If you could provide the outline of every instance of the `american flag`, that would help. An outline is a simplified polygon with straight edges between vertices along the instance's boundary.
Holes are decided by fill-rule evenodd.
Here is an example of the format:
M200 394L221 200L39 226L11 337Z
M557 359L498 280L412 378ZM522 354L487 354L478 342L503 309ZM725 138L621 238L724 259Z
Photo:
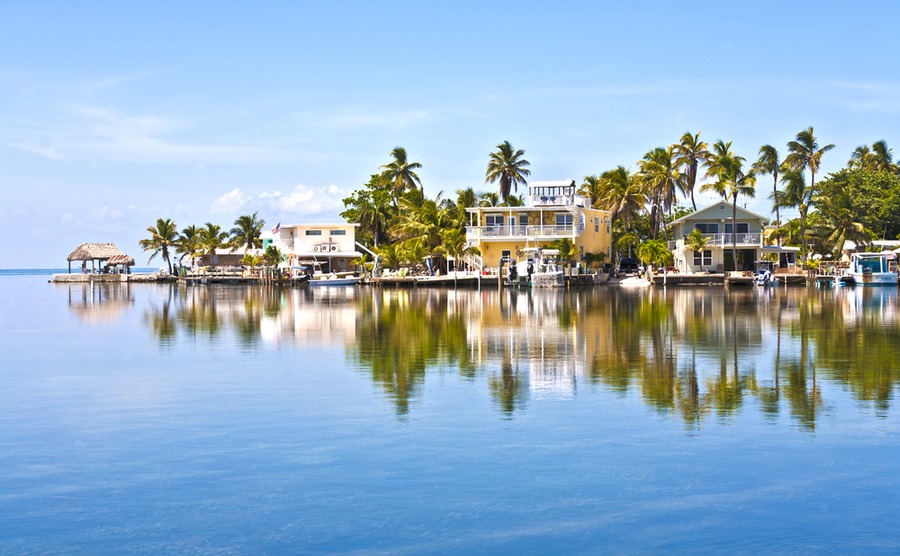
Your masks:
M280 231L280 221L276 226L271 229L272 234L278 234Z

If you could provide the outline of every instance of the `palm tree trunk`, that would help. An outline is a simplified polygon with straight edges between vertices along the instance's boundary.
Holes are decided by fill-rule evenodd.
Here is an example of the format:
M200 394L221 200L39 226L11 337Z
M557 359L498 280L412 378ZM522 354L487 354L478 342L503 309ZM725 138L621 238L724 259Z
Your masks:
M737 228L736 223L736 210L737 194L735 193L733 200L732 228L732 250L734 270L737 272L738 268L736 252L736 233Z

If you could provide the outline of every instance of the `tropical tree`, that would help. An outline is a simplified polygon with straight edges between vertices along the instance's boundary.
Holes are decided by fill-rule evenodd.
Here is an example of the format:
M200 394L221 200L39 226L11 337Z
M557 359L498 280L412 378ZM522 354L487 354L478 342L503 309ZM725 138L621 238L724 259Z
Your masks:
M672 147L676 158L675 162L680 171L679 188L683 194L691 200L693 210L697 212L697 206L694 197L699 168L705 162L708 155L708 144L700 140L700 133L693 134L687 132L682 135L679 143L675 143Z
M636 250L636 254L641 261L648 265L666 266L671 262L673 257L671 252L668 248L668 242L662 239L649 239L639 244Z
M578 191L578 194L588 199L592 208L597 208L600 200L603 194L603 182L601 178L596 175L590 175L585 177Z
M265 250L263 254L263 259L267 265L273 267L277 267L280 263L284 261L285 257L279 248L275 245L269 245Z
M384 244L376 251L381 258L381 264L386 268L394 270L398 269L401 261L400 254L396 245L394 244Z
M820 225L823 232L821 236L825 244L830 245L833 253L836 258L840 256L844 245L847 241L852 241L859 245L867 244L872 238L872 234L856 217L850 193L842 188L832 193L826 201L817 204Z
M499 206L500 202L500 195L496 192L484 192L479 197L479 207L494 207Z
M881 140L873 143L871 156L872 166L874 171L882 171L896 174L900 171L900 167L893 162L892 149L888 147L885 140Z
M807 218L815 196L815 190L806 184L805 177L802 171L788 170L782 177L783 189L775 195L775 205L784 208L797 208L799 213L800 253L805 258L807 252L806 229Z
M380 175L372 175L368 183L361 189L353 192L351 196L343 199L345 210L340 213L341 217L346 221L360 224L358 239L364 241L368 240L377 248L379 244L387 239L387 231L390 221L398 210L392 203L392 192L381 187L382 180Z
M768 144L761 146L759 153L759 157L753 166L753 170L757 174L763 175L768 174L773 176L773 191L772 198L774 199L777 195L778 188L777 187L779 175L783 167L783 162L779 160L779 155L776 148ZM776 225L780 227L780 215L779 208L776 203L775 209L776 213Z
M737 266L736 231L736 213L738 196L754 197L755 193L756 178L752 170L745 172L743 166L745 159L732 151L730 141L726 143L720 140L714 144L713 150L709 155L707 175L716 179L716 181L704 184L700 191L713 191L732 203L732 257L736 270Z
M384 185L388 187L392 193L396 205L398 204L398 200L403 193L408 190L412 190L417 188L422 189L421 180L416 172L422 165L417 162L409 162L406 150L402 147L396 147L390 152L393 159L390 163L381 166L382 171L381 175Z
M190 257L192 265L194 260L203 253L199 231L196 225L190 225L182 230L176 241L176 253L180 254L179 265L186 256Z
M229 242L233 248L244 247L247 249L257 249L262 247L261 235L265 221L258 218L258 212L255 212L251 215L244 215L240 216L235 220L234 227L230 230L231 238Z
M408 242L412 240L419 240L424 248L429 252L440 243L440 230L445 227L453 225L451 211L441 201L442 194L439 193L436 199L427 199L418 189L404 196L400 202L400 210L392 222L389 232L393 238L402 242Z
M170 219L165 219L159 218L154 226L150 226L146 229L150 234L149 238L140 240L139 243L144 252L151 252L148 263L157 255L161 255L167 266L170 274L173 272L169 251L177 246L177 242L178 234L176 224Z
M676 200L680 175L675 162L674 146L666 148L659 147L647 152L642 160L638 161L639 168L638 177L651 204L651 232L655 240L662 227L667 238L668 234L664 215L670 214Z
M862 145L855 148L846 166L850 169L870 170L872 153L871 148L867 145Z
M265 259L263 255L259 255L248 252L244 254L240 264L250 267L251 273L257 273L258 267L262 266L265 262Z
M520 207L525 206L524 194L517 195L511 195L503 202L498 206L516 207Z
M795 141L791 141L787 144L789 152L784 162L786 166L796 171L803 171L808 169L811 175L810 188L815 189L815 176L820 168L822 156L827 152L834 148L835 144L830 144L820 147L817 138L815 137L813 128L809 127L808 129L800 131L797 135Z
M456 228L447 228L440 231L441 239L441 245L436 248L436 252L454 260L454 279L459 267L459 260L464 257L477 251L475 247L467 244L464 230Z
M685 237L685 244L687 248L694 252L702 252L707 246L711 238L703 234L700 229L696 228Z
M198 234L200 238L200 245L202 250L208 257L208 262L211 266L214 260L214 256L217 249L227 246L229 236L226 232L222 231L220 226L207 222L204 227L199 229Z
M508 199L512 190L517 190L519 184L528 184L526 179L530 174L528 167L531 163L524 158L525 151L521 149L517 150L507 140L496 146L497 152L490 153L485 178L485 183L493 183L499 181L499 193L505 203Z
M623 230L627 231L632 229L632 225L646 203L646 197L640 183L635 179L635 175L621 165L614 169L604 172L601 176L602 189L597 208L609 211L611 215L611 226L614 227L616 221L621 221Z

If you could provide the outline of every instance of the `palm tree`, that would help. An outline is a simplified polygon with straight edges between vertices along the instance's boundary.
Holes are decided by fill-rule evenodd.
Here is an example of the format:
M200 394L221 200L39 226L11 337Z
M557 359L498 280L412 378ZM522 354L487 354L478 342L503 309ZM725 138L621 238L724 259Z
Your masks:
M214 258L215 251L220 248L227 246L228 238L228 234L222 231L220 226L207 222L204 227L199 230L198 234L200 237L200 245L203 251L208 257L208 263L212 266Z
M789 167L793 170L802 171L809 169L811 176L810 188L815 189L815 176L820 167L822 157L824 153L834 148L835 144L830 144L820 147L816 138L812 126L807 129L800 131L797 135L795 141L791 141L787 144L789 153L784 162Z
M652 234L655 240L661 227L668 236L665 219L665 215L670 213L675 203L680 175L675 162L674 146L666 148L659 147L647 152L642 160L638 161L640 167L639 178L651 202L651 212Z
M685 243L686 247L694 252L701 252L705 249L711 238L703 234L700 229L696 228L685 237Z
M266 249L263 254L263 259L267 265L273 267L277 267L284 259L284 255L276 245L269 245Z
M531 165L524 157L525 151L521 149L515 150L508 140L496 146L497 151L490 154L486 172L485 183L493 183L499 180L500 190L500 195L506 203L512 189L517 190L518 184L527 184L526 177L530 175L530 170L526 168Z
M801 256L805 258L807 250L806 231L806 222L808 213L813 203L815 191L811 186L807 186L804 175L801 171L790 170L785 172L781 180L784 185L783 190L776 195L775 204L780 207L797 208L799 213L800 241Z
M435 251L448 257L454 259L454 280L456 280L456 276L459 266L459 259L471 253L475 252L476 249L472 246L467 244L465 234L463 230L455 228L447 228L440 231L442 243Z
M615 224L617 220L621 221L623 231L628 232L632 227L633 222L637 219L639 213L646 202L646 198L640 185L633 174L621 165L615 169L604 172L600 177L602 185L602 191L597 208L611 212L610 225L611 230L615 230ZM612 261L616 260L614 251ZM618 250L615 243L614 250Z
M238 217L235 221L235 225L230 231L231 236L230 245L234 248L243 246L247 249L257 249L262 247L262 242L260 238L265 221L258 218L258 212L254 212L253 215L245 215Z
M494 207L499 206L500 202L500 195L496 192L484 192L479 197L479 207Z
M155 226L151 226L146 229L150 234L150 238L140 240L139 244L145 252L152 251L148 260L148 264L157 254L161 254L162 258L166 262L170 275L173 270L170 258L169 249L176 247L178 234L176 224L170 219L165 219L159 218Z
M600 177L593 175L585 176L585 177L578 191L578 194L588 199L592 208L597 208L598 204L603 192L603 183Z
M396 147L390 152L393 159L390 163L381 166L382 171L381 176L385 183L391 191L397 206L399 197L406 191L418 188L423 189L420 178L415 171L423 166L417 162L409 162L406 150L402 147Z
M897 164L893 163L892 150L887 145L886 140L881 140L873 143L871 156L873 171L885 171L893 174L897 174L900 168Z
M777 196L777 186L779 174L783 166L783 162L779 160L779 156L777 151L773 146L766 144L761 147L759 151L759 157L753 166L753 170L758 174L764 175L769 174L773 176L773 198ZM775 208L776 212L776 225L780 227L780 215L779 208L776 204Z
M869 169L872 154L871 149L868 145L862 145L855 148L846 166L850 169L854 169L865 170Z
M185 256L190 257L192 265L195 258L201 255L203 251L198 228L194 225L190 225L182 230L176 241L176 253L180 254L179 263L182 262Z
M715 182L704 184L700 191L712 190L726 200L730 198L732 205L732 255L734 266L737 271L737 259L736 240L737 236L736 221L736 211L738 196L754 197L756 179L752 169L746 173L743 168L744 158L735 154L732 150L730 141L726 143L720 140L714 146L709 158L707 175L716 178Z
M821 222L825 232L824 241L833 246L833 253L836 258L840 256L844 244L848 241L852 241L860 245L868 243L871 238L871 234L864 225L855 219L851 196L845 189L838 189L834 194L821 202L817 203L818 213L821 217Z
M695 213L698 209L694 197L694 193L700 165L705 163L708 154L708 144L700 140L700 133L692 134L688 131L682 135L679 143L672 145L676 156L676 164L681 170L681 179L679 183L679 188L685 196L689 196Z

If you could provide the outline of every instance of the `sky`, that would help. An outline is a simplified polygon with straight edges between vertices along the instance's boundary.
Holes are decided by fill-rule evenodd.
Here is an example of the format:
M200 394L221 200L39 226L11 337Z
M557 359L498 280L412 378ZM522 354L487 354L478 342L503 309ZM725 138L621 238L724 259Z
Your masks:
M844 167L855 147L881 140L900 146L900 40L895 30L898 8L894 2L573 2L318 2L156 1L152 2L5 0L0 3L0 215L0 268L59 268L81 242L114 242L142 266L162 266L162 260L148 261L138 244L158 218L171 218L180 228L212 222L229 231L238 216L258 212L267 225L341 222L342 199L366 183L399 145L418 163L426 195L455 198L456 189L497 190L483 181L489 154L504 140L527 152L532 180L581 179L621 165L632 169L648 150L676 142L684 132L700 133L705 142L732 141L735 152L753 162L762 144L773 144L783 156L798 131L812 126L821 144L836 144L823 160L821 176ZM772 178L763 175L746 208L769 216ZM704 194L697 204L710 204L716 198Z

